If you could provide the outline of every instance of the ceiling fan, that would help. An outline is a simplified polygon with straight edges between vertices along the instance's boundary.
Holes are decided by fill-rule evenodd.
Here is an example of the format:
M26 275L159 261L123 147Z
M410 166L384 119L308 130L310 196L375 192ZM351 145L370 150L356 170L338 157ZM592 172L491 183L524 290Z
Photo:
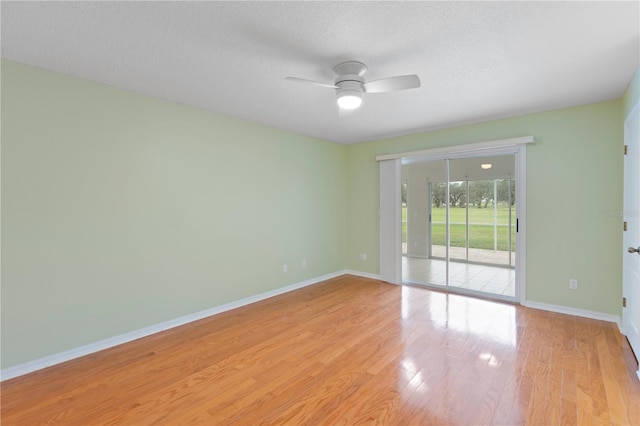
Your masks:
M346 61L335 66L333 70L337 76L333 84L324 83L295 77L286 77L286 80L297 82L306 83L325 88L335 89L337 97L337 103L341 109L350 110L358 108L362 102L362 97L364 93L377 93L397 91L416 88L420 87L420 78L416 75L407 75L390 77L372 81L367 83L363 75L367 72L367 67L363 63L356 61Z

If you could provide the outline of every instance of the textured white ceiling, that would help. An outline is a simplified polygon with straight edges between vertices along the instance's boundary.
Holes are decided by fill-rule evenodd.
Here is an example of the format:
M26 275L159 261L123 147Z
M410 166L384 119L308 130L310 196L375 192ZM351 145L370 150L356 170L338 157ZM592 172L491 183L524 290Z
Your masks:
M348 144L462 124L619 98L639 65L639 1L626 2L166 2L1 2L2 54L4 58L235 117L331 141ZM398 93L366 94L363 105L355 114L339 117L333 91L283 80L287 75L333 83L332 66L344 60L360 60L369 66L368 80L403 74L419 74L422 88Z

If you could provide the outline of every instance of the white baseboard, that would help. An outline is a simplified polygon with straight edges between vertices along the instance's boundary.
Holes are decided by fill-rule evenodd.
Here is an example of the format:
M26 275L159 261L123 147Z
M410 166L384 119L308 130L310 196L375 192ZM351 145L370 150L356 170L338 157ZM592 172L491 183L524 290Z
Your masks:
M373 274L354 270L345 270L344 273L346 274L358 276L368 278L379 280L380 280L380 275Z
M616 323L621 333L622 333L621 321L621 317L619 316L592 311L562 306L530 301L526 301L524 304L526 307L559 313L582 317Z
M282 294L340 276L351 272L344 270L336 272L297 283L219 306L133 331L45 357L4 369L0 371L0 381L7 380L93 353L179 326L217 314L247 305Z
M241 307L282 294L346 274L380 280L380 275L353 270L341 270L333 273L317 277L219 306L164 322L92 343L15 366L0 370L0 381L7 380L109 348L192 322L217 314ZM591 311L537 302L527 301L524 306L531 308L583 317L616 323L621 331L621 318L618 316ZM640 379L640 370L638 374Z

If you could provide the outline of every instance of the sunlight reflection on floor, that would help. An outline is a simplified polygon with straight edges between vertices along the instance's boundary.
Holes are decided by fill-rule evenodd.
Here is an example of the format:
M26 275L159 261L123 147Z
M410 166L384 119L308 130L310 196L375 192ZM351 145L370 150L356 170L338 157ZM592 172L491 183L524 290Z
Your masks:
M402 290L402 318L409 318L413 310L427 311L429 318L435 326L454 330L464 333L470 333L500 343L514 347L517 339L516 314L515 306L457 295L429 291L427 299L412 297L412 292L425 292L426 290L404 286Z
M484 376L501 368L508 368L517 351L518 331L516 324L516 306L507 304L429 290L405 285L401 289L401 318L406 321L406 329L402 329L407 342L398 363L397 390L404 403L414 407L415 411L426 410L431 413L446 413L445 417L436 417L431 421L444 423L455 423L464 422L464 412L460 403L461 378L472 376ZM429 341L425 342L413 337L425 331L429 336ZM475 391L469 387L469 393Z

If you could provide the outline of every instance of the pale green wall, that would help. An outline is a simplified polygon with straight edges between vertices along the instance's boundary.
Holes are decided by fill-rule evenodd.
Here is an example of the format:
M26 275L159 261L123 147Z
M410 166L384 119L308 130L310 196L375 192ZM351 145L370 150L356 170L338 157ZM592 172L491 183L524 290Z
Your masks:
M348 268L378 274L378 155L526 135L536 136L536 144L527 148L528 210L527 299L619 315L621 292L620 218L606 214L622 207L622 121L627 105L638 99L638 72L622 100L425 133L346 147L225 117L2 60L2 369L307 279ZM578 278L580 290L568 291L568 278ZM357 253L368 253L367 262L360 261ZM306 258L310 266L302 270L301 259ZM283 263L289 264L289 274L281 272Z
M631 110L640 99L640 69L639 67L631 81L628 86L623 98L624 108L624 117L625 119Z
M622 205L622 160L621 151L623 136L621 123L622 101L613 101L436 131L361 144L350 147L348 154L348 223L347 262L350 269L377 274L379 261L378 219L379 173L375 155L402 152L528 135L536 136L536 144L527 147L527 287L527 300L565 306L616 315L620 315L621 285L621 219L609 212L620 210ZM579 291L569 291L568 281L571 277L579 280ZM358 253L368 253L367 262L359 261Z
M83 345L343 269L346 240L346 169L347 147L228 118L39 69L2 60L2 369ZM290 265L288 274L282 272L283 263ZM306 270L301 267L303 257L309 262Z

